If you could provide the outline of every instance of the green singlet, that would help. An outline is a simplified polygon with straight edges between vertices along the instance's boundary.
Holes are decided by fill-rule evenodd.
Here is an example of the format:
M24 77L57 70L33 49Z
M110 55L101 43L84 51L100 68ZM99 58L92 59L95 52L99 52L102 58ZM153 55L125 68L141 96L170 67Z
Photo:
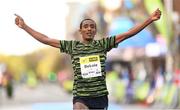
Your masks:
M61 40L60 43L60 51L68 54L71 56L74 73L73 95L74 97L79 96L85 96L96 97L101 96L108 95L108 93L106 83L106 76L105 67L106 53L112 49L113 48L117 47L117 45L115 42L115 36L111 36L111 37L104 38L100 40L94 40L88 44L84 44L79 41L71 41Z

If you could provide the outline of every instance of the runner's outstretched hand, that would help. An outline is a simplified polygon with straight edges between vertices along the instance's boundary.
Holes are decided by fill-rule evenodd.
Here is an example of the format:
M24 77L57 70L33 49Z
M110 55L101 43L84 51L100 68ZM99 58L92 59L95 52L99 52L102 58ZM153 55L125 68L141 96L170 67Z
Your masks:
M150 17L152 20L153 21L159 20L161 16L161 11L158 9L160 8L157 9L152 13Z
M22 17L16 14L13 14L16 16L15 20L15 24L20 28L24 29L25 25L26 25Z

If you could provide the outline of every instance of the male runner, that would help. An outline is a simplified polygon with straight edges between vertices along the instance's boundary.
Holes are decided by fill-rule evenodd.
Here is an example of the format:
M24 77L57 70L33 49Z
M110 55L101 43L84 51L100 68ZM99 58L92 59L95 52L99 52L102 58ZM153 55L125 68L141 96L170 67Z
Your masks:
M17 15L16 14L15 24L22 29L28 33L34 38L42 43L49 45L53 47L58 48L63 52L69 54L71 57L73 66L74 74L73 97L73 108L74 110L81 109L107 109L108 107L108 93L106 85L106 76L105 67L106 53L117 46L120 42L124 40L133 36L142 30L154 21L159 20L161 15L161 11L157 8L150 16L150 17L141 24L138 25L134 27L128 31L124 33L109 37L101 39L102 40L94 40L94 38L96 34L97 29L95 21L91 19L86 19L81 22L79 31L82 37L82 41L73 41L59 40L51 38L33 29L24 22L23 18Z

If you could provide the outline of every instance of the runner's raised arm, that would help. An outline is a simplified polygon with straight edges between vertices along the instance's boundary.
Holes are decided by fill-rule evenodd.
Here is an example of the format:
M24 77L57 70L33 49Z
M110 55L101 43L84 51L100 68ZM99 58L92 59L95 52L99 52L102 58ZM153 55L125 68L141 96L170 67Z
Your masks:
M158 9L160 8L157 9L151 14L149 18L142 23L134 27L128 31L124 33L116 35L117 36L116 39L116 43L120 43L122 41L135 35L138 33L154 21L159 20L161 16L161 11Z
M60 40L50 38L47 36L41 33L36 31L30 27L24 22L23 18L16 14L15 13L16 18L15 19L15 24L20 28L24 30L28 33L34 38L42 43L49 45L53 47L59 48L59 44L60 46L59 41Z

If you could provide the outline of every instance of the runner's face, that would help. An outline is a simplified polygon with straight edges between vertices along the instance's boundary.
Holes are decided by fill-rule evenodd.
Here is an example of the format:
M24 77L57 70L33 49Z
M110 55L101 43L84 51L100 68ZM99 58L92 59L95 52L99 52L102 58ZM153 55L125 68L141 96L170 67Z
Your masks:
M96 35L96 25L94 21L90 20L85 20L84 22L83 20L82 26L80 30L81 35L82 33L83 40L89 41L94 39L95 33Z

